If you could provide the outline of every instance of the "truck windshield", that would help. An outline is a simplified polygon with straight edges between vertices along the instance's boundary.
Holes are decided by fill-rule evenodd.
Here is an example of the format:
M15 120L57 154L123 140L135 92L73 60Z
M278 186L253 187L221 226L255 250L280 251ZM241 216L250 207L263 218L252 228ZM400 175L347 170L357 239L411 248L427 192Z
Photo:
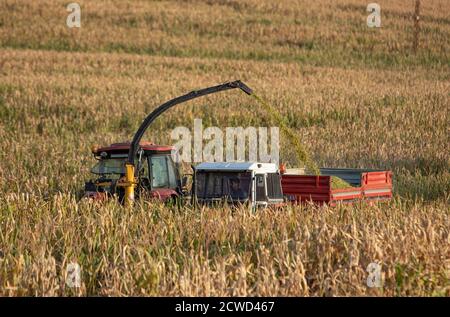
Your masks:
M249 196L251 175L249 172L214 172L200 171L196 173L196 193L198 198L203 199L225 198L226 197L232 200L238 201L247 200Z
M97 174L125 174L125 169L124 165L126 159L124 158L117 159L113 158L115 159L101 159L91 170L92 173Z

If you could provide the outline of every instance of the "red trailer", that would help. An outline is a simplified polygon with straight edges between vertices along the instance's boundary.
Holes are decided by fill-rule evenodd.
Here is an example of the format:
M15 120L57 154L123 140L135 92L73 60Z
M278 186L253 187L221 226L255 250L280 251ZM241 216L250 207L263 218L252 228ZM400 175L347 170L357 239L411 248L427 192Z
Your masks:
M283 174L281 180L282 190L285 198L292 203L298 203L310 201L316 203L334 205L338 202L352 202L360 200L380 200L392 198L392 172L379 170L357 169L333 168L321 168L321 175L297 175ZM336 189L332 189L332 176L338 177L349 183L353 187Z

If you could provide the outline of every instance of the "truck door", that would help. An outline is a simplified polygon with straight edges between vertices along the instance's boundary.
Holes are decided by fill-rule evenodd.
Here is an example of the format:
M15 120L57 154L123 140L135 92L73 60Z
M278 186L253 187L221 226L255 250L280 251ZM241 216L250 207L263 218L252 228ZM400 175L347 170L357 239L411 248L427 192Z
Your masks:
M267 207L267 198L266 179L266 175L264 174L256 174L255 177L255 203L256 207L261 206L265 207L266 205Z
M283 202L283 196L281 186L281 178L279 174L277 173L268 173L266 176L267 199L268 203L273 204Z

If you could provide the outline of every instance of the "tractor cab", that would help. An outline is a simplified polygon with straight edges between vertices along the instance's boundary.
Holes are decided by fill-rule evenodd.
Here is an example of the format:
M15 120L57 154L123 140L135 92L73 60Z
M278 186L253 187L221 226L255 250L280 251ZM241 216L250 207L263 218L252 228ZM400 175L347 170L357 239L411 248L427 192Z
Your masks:
M197 203L209 205L225 202L232 205L241 204L247 205L253 208L266 207L272 205L279 205L283 203L283 196L281 186L281 176L276 165L271 163L243 162L212 162L210 163L202 163L196 166L194 170L194 175L193 196Z
M155 145L149 142L140 142L135 160L136 164L135 177L137 181L137 189L136 196L143 195L150 198L155 198L164 201L178 197L181 193L182 184L180 178L179 166L173 161L171 153L174 147ZM127 159L130 146L130 143L116 143L106 147L93 147L92 152L97 162L91 169L94 179L85 183L85 197L103 200L109 196L117 195L122 202L125 191L124 192L125 163Z

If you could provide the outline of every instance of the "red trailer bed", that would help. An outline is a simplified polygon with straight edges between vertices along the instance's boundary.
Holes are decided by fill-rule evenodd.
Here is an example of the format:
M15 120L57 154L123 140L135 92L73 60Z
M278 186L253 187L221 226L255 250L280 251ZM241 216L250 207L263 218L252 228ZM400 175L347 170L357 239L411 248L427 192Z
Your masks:
M359 200L371 200L390 199L392 196L392 171L387 171L360 169L328 168L321 168L321 175L295 175L283 174L281 181L283 194L288 201L295 203L310 201L321 204L327 204L334 205L338 202L353 202ZM331 185L331 180L332 176L338 177L349 183L353 187L342 189L333 189Z

